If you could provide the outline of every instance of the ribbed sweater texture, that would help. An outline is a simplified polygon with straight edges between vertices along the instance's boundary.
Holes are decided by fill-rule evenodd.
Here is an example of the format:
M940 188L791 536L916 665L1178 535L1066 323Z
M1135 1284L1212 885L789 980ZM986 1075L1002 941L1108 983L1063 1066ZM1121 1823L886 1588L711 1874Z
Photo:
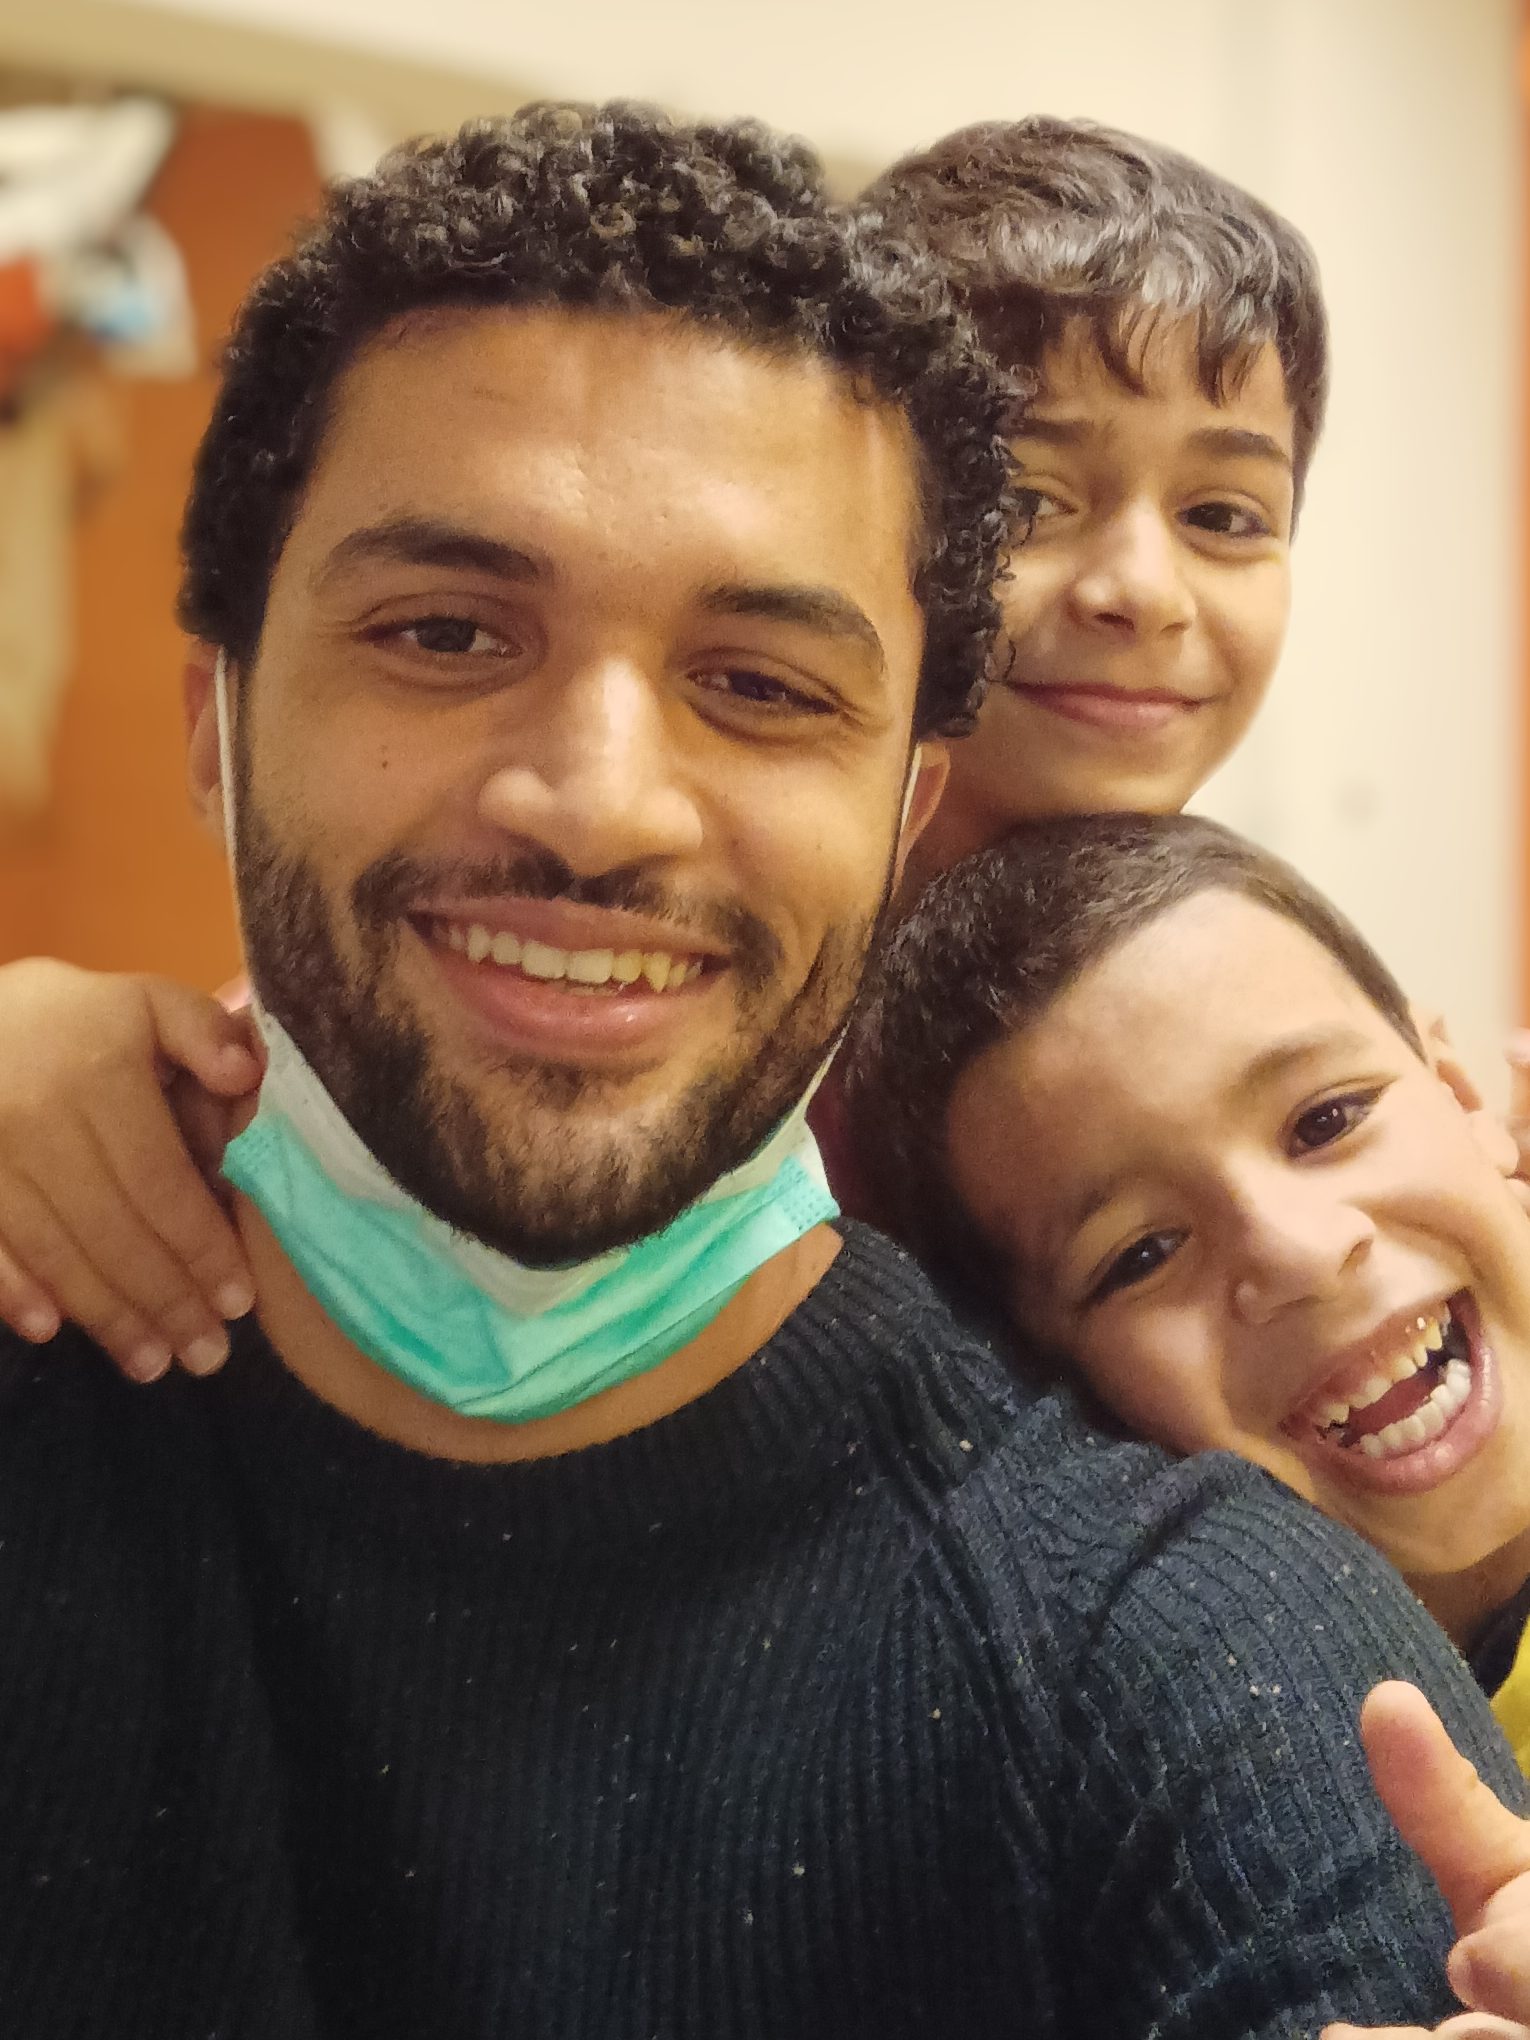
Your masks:
M1431 2021L1453 2008L1440 1965L1451 1936L1431 1884L1395 1839L1370 1790L1353 1723L1361 1694L1389 1672L1423 1684L1484 1772L1512 1797L1520 1785L1456 1656L1378 1559L1249 1468L1220 1456L1184 1463L1094 1433L1063 1398L1034 1395L956 1323L904 1256L853 1227L833 1268L767 1347L706 1397L636 1435L562 1459L504 1468L434 1462L374 1438L307 1394L250 1326L220 1377L130 1388L83 1339L43 1352L0 1346L0 2040L784 2040L1314 2034L1326 2017Z

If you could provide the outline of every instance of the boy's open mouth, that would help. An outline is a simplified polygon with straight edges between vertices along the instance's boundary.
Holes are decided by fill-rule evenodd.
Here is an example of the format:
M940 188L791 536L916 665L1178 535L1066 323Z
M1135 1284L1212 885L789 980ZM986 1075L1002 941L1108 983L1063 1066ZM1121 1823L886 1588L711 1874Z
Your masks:
M1360 1484L1404 1491L1429 1489L1464 1465L1495 1427L1497 1410L1488 1357L1481 1340L1478 1315L1469 1291L1464 1290L1408 1318L1360 1365L1353 1364L1302 1405L1284 1427L1292 1437L1313 1447L1330 1466L1336 1459Z

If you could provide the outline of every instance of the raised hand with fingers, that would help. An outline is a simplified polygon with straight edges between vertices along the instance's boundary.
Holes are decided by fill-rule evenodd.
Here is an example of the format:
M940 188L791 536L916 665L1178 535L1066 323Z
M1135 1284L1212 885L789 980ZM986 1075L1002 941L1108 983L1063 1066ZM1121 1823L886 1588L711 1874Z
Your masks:
M1530 2040L1530 1823L1508 1810L1460 1754L1424 1696L1407 1684L1388 1682L1373 1689L1362 1710L1361 1729L1377 1790L1405 1840L1432 1872L1451 1911L1459 1937L1447 1964L1451 1985L1469 2010L1432 2029L1329 2026L1323 2040L1446 2040Z
M251 1309L254 1288L235 1229L210 1184L239 1103L259 1085L262 1060L248 1022L201 994L157 977L97 974L33 958L0 968L0 1320L34 1343L52 1338L65 1319L76 1321L133 1379L152 1380L178 1358L191 1372L212 1372L228 1353L224 1322Z
M1521 1030L1510 1038L1506 1052L1510 1073L1510 1090L1507 1123L1518 1149L1519 1163L1515 1187L1523 1203L1530 1209L1530 1031Z

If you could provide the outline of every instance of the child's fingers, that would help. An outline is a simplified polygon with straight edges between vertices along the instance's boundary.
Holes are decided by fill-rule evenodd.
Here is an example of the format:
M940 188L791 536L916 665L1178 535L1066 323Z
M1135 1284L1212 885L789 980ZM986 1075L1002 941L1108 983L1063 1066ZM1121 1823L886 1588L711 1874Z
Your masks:
M1510 1074L1510 1087L1507 1122L1519 1148L1521 1177L1530 1176L1530 1031L1520 1031L1511 1037L1506 1050Z
M248 1014L229 1011L206 995L168 980L150 978L144 986L155 1038L162 1061L184 1070L221 1097L236 1097L254 1089L261 1079L263 1062Z
M1320 2040L1530 2040L1530 2030L1524 2024L1490 2015L1467 2012L1452 2017L1435 2027L1362 2027L1346 2023L1330 2025L1322 2030Z
M115 1113L103 1114L92 1128L117 1185L145 1231L158 1239L217 1321L240 1317L253 1307L254 1287L237 1232L185 1146L161 1094L135 1087ZM205 1138L210 1162L216 1142ZM170 1325L155 1317L168 1336Z
M1472 1933L1494 1895L1530 1870L1530 1824L1508 1810L1458 1751L1424 1695L1409 1685L1390 1680L1372 1690L1361 1712L1362 1737L1378 1792L1406 1842L1432 1871L1461 1934Z
M1462 2000L1486 2012L1530 2015L1530 1922L1522 1918L1488 1926L1458 1943L1449 1957L1448 1971L1452 1985Z
M0 1320L20 1336L34 1343L43 1343L54 1337L61 1328L62 1317L50 1296L4 1249L0 1247Z
M117 1296L193 1372L210 1372L227 1356L227 1335L219 1318L200 1294L190 1270L165 1244L158 1229L157 1183L143 1192L155 1219L146 1221L136 1200L139 1186L130 1192L93 1128L65 1120L55 1130L49 1158L51 1175L68 1186L67 1207L44 1185L34 1185L82 1252L89 1255L103 1287ZM54 1287L53 1292L68 1316L79 1317L72 1300ZM195 1177L189 1161L183 1166Z
M147 1321L105 1283L92 1259L84 1253L38 1189L12 1172L0 1171L0 1229L13 1255L58 1303L61 1313L76 1322L132 1379L153 1380L167 1369L174 1357L171 1347L155 1335Z

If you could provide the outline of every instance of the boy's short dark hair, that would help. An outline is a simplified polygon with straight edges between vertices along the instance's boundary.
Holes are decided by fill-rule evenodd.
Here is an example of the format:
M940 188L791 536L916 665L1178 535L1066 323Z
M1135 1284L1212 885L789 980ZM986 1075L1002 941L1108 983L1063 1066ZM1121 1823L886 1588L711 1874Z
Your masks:
M1036 819L947 870L928 887L873 960L846 1047L846 1100L856 1156L877 1192L879 1216L937 1274L994 1302L1000 1270L955 1201L944 1135L952 1094L963 1071L989 1047L1035 1023L1086 970L1169 909L1205 891L1225 891L1244 897L1298 925L1326 950L1416 1053L1424 1053L1408 1002L1392 974L1352 924L1285 862L1212 820L1188 815L1075 815Z
M182 623L245 665L257 650L271 576L317 453L338 379L360 348L397 318L432 308L553 307L598 313L668 313L748 346L827 359L865 400L897 406L908 420L916 456L920 527L914 536L913 586L926 626L916 717L919 734L964 728L974 715L999 617L992 584L1013 532L1004 379L972 335L933 259L884 242L869 221L834 206L808 146L750 121L686 127L645 106L603 105L539 104L395 150L368 176L337 185L294 250L258 278L234 324L213 416L199 450L183 531Z
M990 350L1007 370L1034 373L1071 320L1083 318L1108 368L1129 388L1142 388L1130 350L1144 319L1161 309L1197 321L1201 383L1210 398L1225 399L1266 342L1276 347L1293 411L1297 501L1323 418L1328 378L1327 326L1316 261L1305 239L1270 208L1232 183L1171 149L1090 122L1038 117L969 126L898 162L869 186L862 199L901 234L935 254Z

